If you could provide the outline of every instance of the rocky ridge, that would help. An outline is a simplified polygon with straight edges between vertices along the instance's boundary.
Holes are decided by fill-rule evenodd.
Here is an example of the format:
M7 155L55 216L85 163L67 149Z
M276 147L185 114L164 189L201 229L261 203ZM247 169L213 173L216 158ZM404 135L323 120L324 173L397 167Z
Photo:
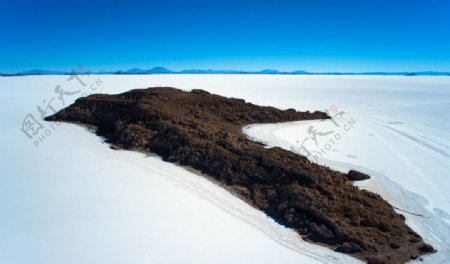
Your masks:
M98 134L106 138L114 147L155 153L167 161L190 167L207 175L255 207L260 209L280 223L294 229L306 240L322 244L339 252L346 253L371 263L402 263L434 251L433 247L424 243L421 237L405 224L404 216L395 212L393 207L380 196L353 186L351 181L368 179L368 175L352 170L345 174L311 162L307 158L276 147L268 149L246 138L242 131L243 126L256 123L269 123L330 118L324 112L299 112L293 109L283 110L255 105L236 98L227 98L199 90L188 92L172 88L150 88L133 90L117 95L96 94L76 100L74 104L47 118L48 121L62 121L79 123L95 127Z

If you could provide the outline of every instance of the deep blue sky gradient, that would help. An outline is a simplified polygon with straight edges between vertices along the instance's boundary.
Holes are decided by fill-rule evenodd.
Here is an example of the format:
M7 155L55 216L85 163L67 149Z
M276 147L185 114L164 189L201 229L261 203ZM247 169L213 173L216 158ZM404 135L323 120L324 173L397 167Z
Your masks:
M24 0L0 0L0 72L14 72L33 69L68 70L80 64L91 70L115 70L135 67L146 68L161 66L175 70L196 68L217 69L256 70L270 68L282 70L335 71L418 71L423 70L450 71L450 0L412 0L408 1L364 0L256 1L245 0L237 1L226 0L212 1L144 1L140 0L116 1L82 0L76 1Z

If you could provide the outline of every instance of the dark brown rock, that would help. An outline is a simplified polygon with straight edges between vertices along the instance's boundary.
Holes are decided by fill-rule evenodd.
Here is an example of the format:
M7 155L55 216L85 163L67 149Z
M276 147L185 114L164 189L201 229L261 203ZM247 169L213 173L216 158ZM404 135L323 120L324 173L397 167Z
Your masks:
M418 249L422 252L426 253L430 253L435 252L434 248L430 245L426 244L424 244Z
M320 230L316 223L312 222L310 223L309 224L309 228L310 232L315 233L319 233L320 231Z
M351 242L344 242L343 244L336 248L337 253L338 252L351 254L355 253L363 251L362 250L362 249L358 244Z
M335 238L333 233L324 225L321 225L319 229L319 235L322 237L326 239L331 239Z
M411 237L409 241L415 243L417 243L421 241L420 238L415 237Z
M370 176L364 173L353 170L350 170L347 174L347 179L350 181L358 181L370 179Z
M390 246L391 248L396 249L400 248L400 246L396 243L391 243Z
M368 258L367 260L367 264L385 264L388 262L379 259L377 258Z
M379 230L383 231L384 232L390 232L392 231L392 227L389 224L385 223L380 223L378 226Z

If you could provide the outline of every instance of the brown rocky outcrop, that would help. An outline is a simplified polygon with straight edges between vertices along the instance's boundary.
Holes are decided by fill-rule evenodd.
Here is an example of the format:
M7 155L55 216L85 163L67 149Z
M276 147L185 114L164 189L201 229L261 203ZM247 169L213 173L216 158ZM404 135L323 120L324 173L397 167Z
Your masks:
M423 242L422 238L406 225L404 217L394 211L393 207L378 195L353 186L351 181L365 179L369 176L355 171L344 174L310 162L307 158L279 148L266 149L261 145L246 138L242 131L244 125L256 123L268 123L329 118L324 112L298 112L294 109L282 110L271 107L257 106L240 99L220 97L201 90L187 92L172 88L152 88L134 90L116 95L98 94L79 99L73 104L45 120L75 122L96 127L99 135L103 136L115 147L156 153L165 160L193 168L209 176L240 197L279 222L295 230L306 240L316 242L371 263L403 263L422 254L433 252L433 248Z

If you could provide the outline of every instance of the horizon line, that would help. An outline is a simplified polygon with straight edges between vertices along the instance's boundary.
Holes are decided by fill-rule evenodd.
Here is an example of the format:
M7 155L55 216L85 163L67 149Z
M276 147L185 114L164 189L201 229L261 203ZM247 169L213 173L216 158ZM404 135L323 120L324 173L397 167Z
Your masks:
M9 73L0 72L0 76L6 77L11 76L43 75L60 75L83 74L90 74L105 75L109 74L118 75L129 75L172 74L252 74L283 75L405 75L412 76L419 75L442 76L450 75L450 71L435 71L431 70L415 71L365 71L361 72L345 71L346 72L334 71L318 72L302 70L283 71L269 68L260 70L245 70L223 69L196 69L196 68L174 71L164 67L156 66L152 68L144 69L135 67L125 70L113 70L107 71L103 70L93 71L85 70L84 66L80 65L77 70L73 69L69 71L63 70L51 70L35 69Z

